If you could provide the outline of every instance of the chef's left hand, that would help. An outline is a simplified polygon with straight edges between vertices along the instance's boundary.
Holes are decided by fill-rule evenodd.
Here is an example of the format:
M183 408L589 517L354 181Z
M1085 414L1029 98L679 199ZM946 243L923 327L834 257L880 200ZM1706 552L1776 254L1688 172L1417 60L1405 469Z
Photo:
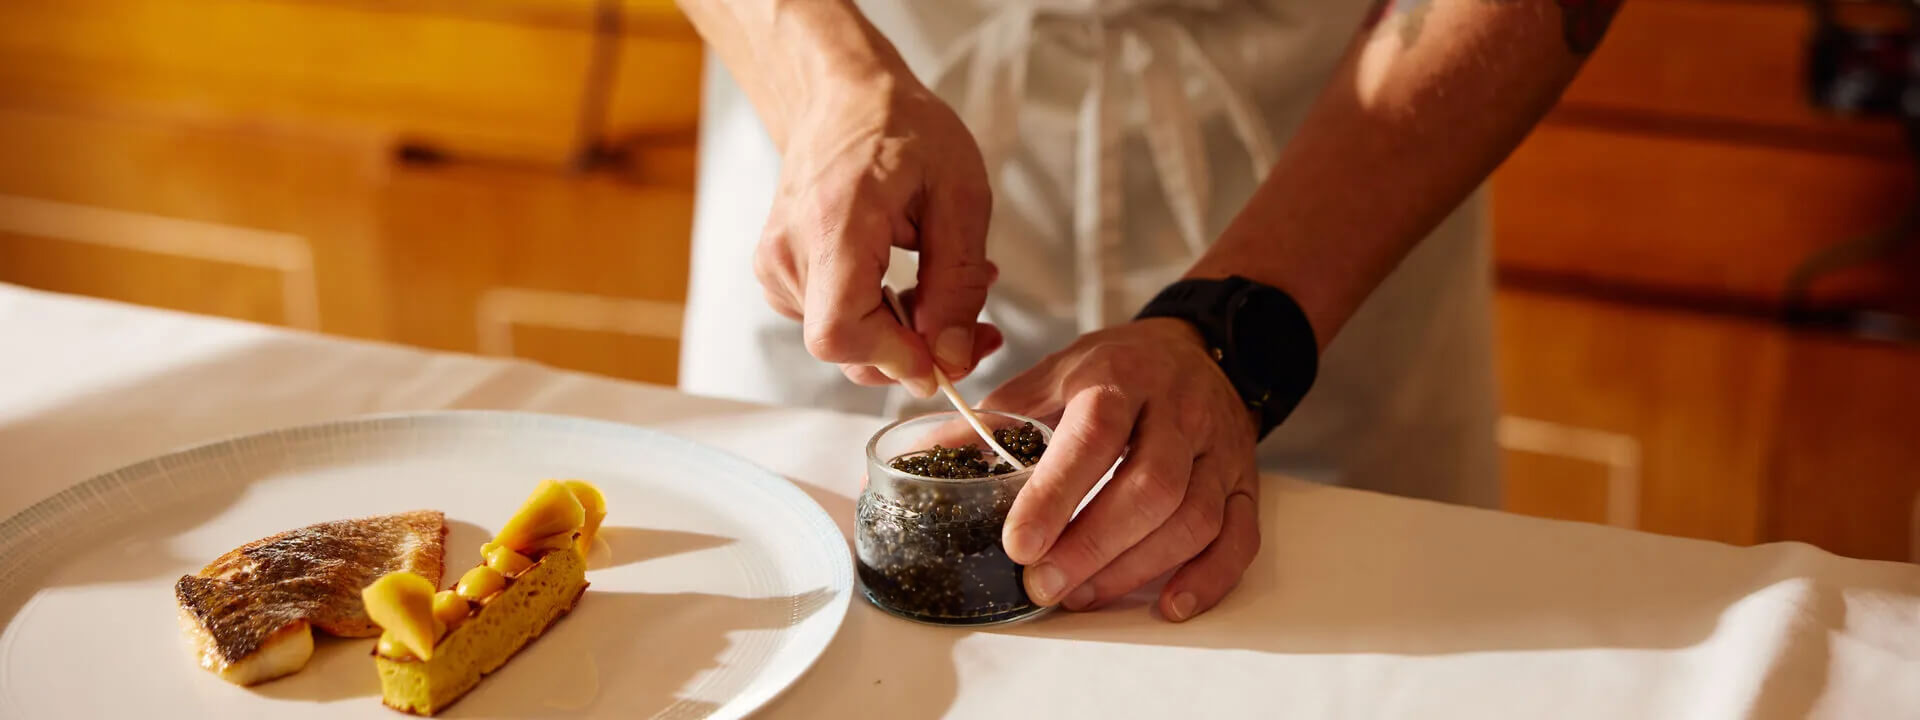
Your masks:
M1256 429L1253 418L1193 327L1178 319L1157 318L1137 321L1086 335L993 392L982 407L1019 413L1050 422L1056 429L1047 451L1011 507L1002 541L1011 559L1026 566L1025 587L1035 602L1078 610L1096 608L1178 568L1159 594L1158 605L1165 618L1181 622L1211 608L1234 587L1258 551L1258 480L1254 452ZM1125 458L1108 484L1075 519L1074 509L1124 451Z

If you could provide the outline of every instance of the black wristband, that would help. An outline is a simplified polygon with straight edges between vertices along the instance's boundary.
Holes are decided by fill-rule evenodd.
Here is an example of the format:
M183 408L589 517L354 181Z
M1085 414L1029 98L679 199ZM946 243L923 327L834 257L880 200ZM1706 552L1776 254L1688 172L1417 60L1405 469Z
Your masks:
M1309 391L1318 373L1318 345L1311 324L1297 302L1282 290L1237 275L1223 280L1193 279L1176 282L1162 291L1137 314L1135 318L1170 317L1185 320L1199 332L1215 359L1249 409L1259 418L1259 437L1264 438L1294 410Z

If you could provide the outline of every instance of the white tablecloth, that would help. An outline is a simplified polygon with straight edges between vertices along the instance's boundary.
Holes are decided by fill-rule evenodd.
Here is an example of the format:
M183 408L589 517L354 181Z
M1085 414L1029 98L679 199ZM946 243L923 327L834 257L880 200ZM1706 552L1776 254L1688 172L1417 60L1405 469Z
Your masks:
M816 667L763 714L769 717L1265 717L1920 718L1920 566L1843 559L1797 543L1741 548L1580 524L1548 521L1273 479L1263 496L1264 549L1238 591L1215 611L1183 626L1151 619L1143 598L1126 607L992 630L933 629L892 619L857 600L839 636ZM522 409L616 420L657 428L746 456L795 480L848 529L861 466L861 444L882 422L873 418L735 404L515 362L414 351L0 286L0 516L9 515L71 483L165 451L231 434L376 412L446 408Z

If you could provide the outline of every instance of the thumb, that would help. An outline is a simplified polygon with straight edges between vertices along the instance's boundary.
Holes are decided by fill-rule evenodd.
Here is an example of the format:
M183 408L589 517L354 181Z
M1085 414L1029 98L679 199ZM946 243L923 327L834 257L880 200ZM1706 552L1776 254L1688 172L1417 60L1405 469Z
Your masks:
M997 277L997 270L986 258L985 250L987 226L991 211L991 197L982 173L968 181L942 183L929 188L920 224L918 285L913 320L942 369L954 376L964 376L974 368L976 321L985 303L988 289Z

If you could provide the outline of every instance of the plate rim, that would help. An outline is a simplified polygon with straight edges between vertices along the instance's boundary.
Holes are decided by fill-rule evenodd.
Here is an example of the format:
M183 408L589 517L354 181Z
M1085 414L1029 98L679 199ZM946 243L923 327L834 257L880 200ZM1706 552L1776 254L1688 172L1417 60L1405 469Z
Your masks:
M829 624L818 647L807 649L807 660L773 676L771 683L754 683L763 689L737 695L722 706L739 705L738 714L714 717L748 717L762 709L808 675L840 635L855 590L851 553L848 542L827 510L785 476L737 454L662 430L625 422L567 414L498 409L435 409L359 414L336 419L283 425L253 432L234 433L182 446L97 474L63 488L0 520L0 577L10 577L20 570L27 552L44 533L28 531L86 509L86 498L110 495L116 485L130 482L122 476L153 475L190 456L277 436L323 432L409 420L524 422L595 427L610 434L644 435L671 442L743 470L742 478L802 509L805 522L812 525L816 535L833 539L830 566L836 598L814 614L826 614ZM0 635L32 601L31 594L17 607L0 609Z

